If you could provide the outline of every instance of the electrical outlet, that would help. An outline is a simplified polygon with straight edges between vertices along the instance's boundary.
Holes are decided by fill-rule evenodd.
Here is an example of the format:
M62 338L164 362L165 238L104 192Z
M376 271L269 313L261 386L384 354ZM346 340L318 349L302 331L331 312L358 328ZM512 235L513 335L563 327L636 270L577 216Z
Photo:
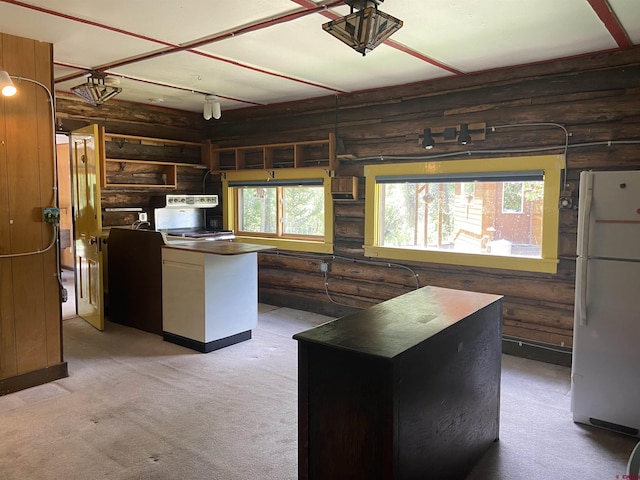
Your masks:
M59 208L55 207L48 207L43 209L43 222L58 225L60 221L60 212Z
M145 212L142 212L138 213L138 220L142 222L148 221L147 220L147 213Z
M328 262L324 262L324 261L320 263L320 271L325 273L330 271L330 267Z

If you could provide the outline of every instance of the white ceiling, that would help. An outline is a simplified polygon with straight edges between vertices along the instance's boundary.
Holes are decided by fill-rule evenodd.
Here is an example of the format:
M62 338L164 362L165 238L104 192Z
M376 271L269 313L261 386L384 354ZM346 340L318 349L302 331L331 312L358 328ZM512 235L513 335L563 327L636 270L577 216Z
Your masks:
M269 104L434 79L597 52L629 48L640 44L640 0L386 0L379 9L404 21L402 28L364 57L323 30L321 24L350 12L349 7L337 0L110 0L106 2L87 0L44 0L26 1L0 0L0 32L53 43L55 91L68 93L72 87L85 82L88 70L101 70L119 79L123 92L109 102L129 101L197 112L202 111L205 94L219 95L223 110Z

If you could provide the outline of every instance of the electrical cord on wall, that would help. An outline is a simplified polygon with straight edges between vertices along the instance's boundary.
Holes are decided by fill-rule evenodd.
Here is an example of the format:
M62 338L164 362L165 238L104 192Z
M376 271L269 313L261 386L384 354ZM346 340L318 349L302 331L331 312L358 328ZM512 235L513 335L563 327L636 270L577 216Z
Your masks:
M502 340L507 342L516 343L520 346L524 345L532 347L539 348L558 353L566 354L570 354L571 352L567 350L562 350L541 344L531 343L523 339L506 338L503 335Z
M19 82L24 81L34 84L42 88L46 92L50 106L51 118L52 149L53 151L53 207L59 210L58 197L58 164L56 146L55 117L55 99L50 89L44 84L36 80L20 76L16 76L10 75L10 78L15 79ZM48 247L43 250L39 250L15 254L10 254L0 255L0 258L9 258L41 254L51 249L54 245L58 244L58 228L57 224L52 224L54 228L54 234L52 242ZM66 290L63 285L61 275L60 249L56 248L56 276L59 284L61 297L66 301Z
M508 124L498 125L490 127L492 132L495 132L496 129L513 128L521 127L546 126L556 127L562 129L564 133L565 137L564 152L565 161L565 165L563 177L563 189L567 187L567 171L568 169L567 156L569 145L569 137L571 134L569 133L564 125L552 122L535 122L531 123L513 124Z
M358 259L333 255L315 255L311 254L307 255L283 253L284 252L270 252L266 251L259 254L264 255L278 256L300 260L317 260L323 262L328 260L379 266L386 266L389 268L398 268L407 270L413 275L416 281L416 290L420 288L419 281L419 276L414 270L407 266L402 264L388 262L365 260ZM324 271L324 287L326 296L331 303L342 306L361 309L366 307L361 307L338 302L333 299L329 291L328 278L328 271Z
M52 224L54 231L53 238L51 242L45 249L21 253L5 254L0 254L0 258L11 258L27 256L41 254L46 252L50 250L57 243L58 233L58 227L56 224Z
M352 160L360 162L365 161L379 160L381 161L388 160L397 160L401 161L418 160L426 160L453 157L466 155L470 156L476 154L491 154L514 153L531 153L564 149L565 145L557 145L555 146L538 147L515 149L472 150L470 150L430 155L412 156L407 155L403 156L386 156L382 155L365 157L359 157ZM610 146L618 144L640 144L640 140L607 140L609 141L589 142L566 145L567 149L594 146Z

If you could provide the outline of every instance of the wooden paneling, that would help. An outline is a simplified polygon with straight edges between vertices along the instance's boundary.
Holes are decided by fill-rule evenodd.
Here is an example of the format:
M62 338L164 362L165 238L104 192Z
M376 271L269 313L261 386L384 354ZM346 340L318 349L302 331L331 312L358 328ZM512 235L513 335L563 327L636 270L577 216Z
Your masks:
M0 142L2 146L0 157L0 183L3 206L0 210L0 254L5 255L45 250L54 238L54 228L42 220L43 207L54 206L56 194L53 151L54 145L50 101L44 89L23 79L18 85L18 93L13 97L0 100ZM60 289L56 276L57 271L56 247L42 252L24 256L0 258L0 336L1 342L0 363L0 379L9 380L13 377L32 380L13 382L21 388L53 379L50 374L39 375L33 372L67 372L62 358ZM35 80L45 85L52 85L52 45L0 33L0 68L12 74ZM2 384L14 384L8 380Z

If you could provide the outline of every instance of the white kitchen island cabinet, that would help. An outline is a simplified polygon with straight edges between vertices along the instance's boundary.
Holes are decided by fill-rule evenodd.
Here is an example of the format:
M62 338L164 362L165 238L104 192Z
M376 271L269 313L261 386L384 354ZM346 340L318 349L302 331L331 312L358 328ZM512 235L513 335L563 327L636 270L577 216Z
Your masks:
M207 353L251 338L251 330L257 326L258 311L257 252L272 249L272 247L231 242L191 241L162 246L163 339L201 352Z

